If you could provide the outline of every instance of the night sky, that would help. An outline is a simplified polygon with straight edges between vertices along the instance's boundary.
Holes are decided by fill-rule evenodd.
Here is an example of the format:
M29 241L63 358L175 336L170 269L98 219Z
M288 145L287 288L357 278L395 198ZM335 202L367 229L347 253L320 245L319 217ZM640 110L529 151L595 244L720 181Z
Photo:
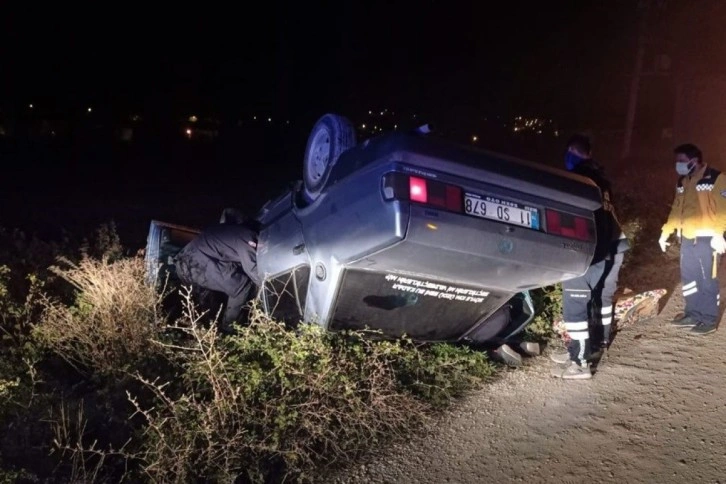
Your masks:
M34 103L62 112L88 104L109 109L182 113L208 111L217 115L238 116L260 111L281 118L311 118L333 110L353 116L360 112L385 108L452 116L533 114L556 118L568 124L615 126L623 121L636 46L638 0L616 0L585 2L576 0L487 2L430 0L386 2L376 0L363 2L256 2L244 6L218 2L198 2L162 8L133 3L19 7L4 6L0 16L2 65L0 107L10 108ZM648 0L653 5L650 26L657 43L649 45L647 71L654 53L670 55L674 73L724 71L726 52L726 1Z
M2 193L10 209L0 207L0 225L18 221L31 224L33 217L68 220L54 211L71 193L78 199L68 209L80 220L92 220L80 210L96 210L93 220L113 215L107 203L90 203L91 192L128 198L136 208L123 205L119 212L133 229L149 216L161 216L161 199L188 218L183 202L200 208L203 195L225 198L211 200L204 221L223 204L255 207L299 173L306 139L313 121L325 112L338 112L361 124L368 111L393 110L445 125L468 140L486 117L502 132L483 136L480 145L540 161L560 160L561 138L543 140L514 136L504 123L516 116L553 118L561 130L590 129L611 132L623 129L637 42L639 0L469 2L422 0L387 2L207 2L171 3L162 8L148 3L20 4L0 6L0 123L24 118L29 128L49 118L61 126L67 117L77 130L48 144L10 136L0 141L0 158L15 171L4 177ZM726 0L649 0L656 8L649 20L649 40L644 71L652 71L655 54L667 54L673 62L666 75L642 78L635 134L645 143L658 143L658 153L670 154L670 140L661 138L662 129L673 125L676 80L680 77L705 80L726 73ZM178 124L192 114L217 117L231 127L256 115L292 122L239 128L221 142L205 147L187 143ZM141 114L146 126L166 127L168 133L120 147L112 138L113 124L133 114ZM619 143L602 141L599 154L609 148L610 159L617 157ZM706 139L721 140L723 130L713 122ZM152 205L138 202L144 190L158 197ZM108 132L83 131L105 119ZM653 128L646 139L643 128Z
M497 1L496 10L489 3L424 0L413 2L289 2L261 2L232 8L229 3L194 2L165 9L127 3L82 8L63 6L11 10L6 7L2 17L3 96L5 104L43 101L59 108L88 103L117 107L174 108L198 106L222 113L261 109L292 117L329 110L355 111L388 106L437 112L470 109L507 114L522 109L570 114L573 107L601 91L601 86L624 74L632 63L635 21L635 2L628 0L601 2L562 1L556 2Z

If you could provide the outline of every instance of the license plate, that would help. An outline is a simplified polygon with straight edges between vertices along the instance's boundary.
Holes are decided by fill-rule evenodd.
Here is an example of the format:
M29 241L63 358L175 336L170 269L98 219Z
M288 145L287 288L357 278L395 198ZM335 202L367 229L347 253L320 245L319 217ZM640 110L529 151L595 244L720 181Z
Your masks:
M540 222L539 213L536 208L526 206L518 203L489 196L483 196L469 193L465 193L464 207L467 214L483 218L495 220L536 230L540 230Z

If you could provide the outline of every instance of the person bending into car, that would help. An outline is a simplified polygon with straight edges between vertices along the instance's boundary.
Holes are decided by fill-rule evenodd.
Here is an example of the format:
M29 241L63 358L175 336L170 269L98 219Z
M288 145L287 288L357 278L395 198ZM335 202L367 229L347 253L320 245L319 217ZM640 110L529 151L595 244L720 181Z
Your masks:
M613 298L625 252L629 247L629 243L622 230L616 216L612 201L611 185L600 166L591 157L591 145L588 137L576 133L568 142L565 160L566 170L589 178L598 185L602 194L602 207L595 212L595 229L597 240L593 261L584 275L563 282L563 315L565 328L570 339L566 353L550 355L552 359L557 365L551 374L564 379L588 379L593 376L589 365L595 356L606 350L610 342L610 332L614 309Z
M260 284L257 268L256 250L257 246L257 229L252 222L234 220L210 227L204 230L180 251L175 260L177 274L182 283L201 288L222 293L227 296L226 307L218 328L224 333L232 333L232 323L238 320L244 307L254 295Z

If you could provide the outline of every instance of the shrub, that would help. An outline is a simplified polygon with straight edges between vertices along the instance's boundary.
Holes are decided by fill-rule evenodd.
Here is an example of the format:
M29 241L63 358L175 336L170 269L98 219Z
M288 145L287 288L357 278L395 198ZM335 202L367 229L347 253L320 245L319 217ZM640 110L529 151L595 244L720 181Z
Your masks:
M41 309L40 302L43 283L38 277L32 274L27 275L24 282L27 283L27 292L23 295L15 296L11 290L12 281L10 268L6 266L0 266L0 339L4 351L13 351L19 348L26 341L32 327L32 322L38 315Z
M409 340L404 339L397 342L394 348L397 350L395 369L397 379L406 389L436 408L447 406L454 398L462 396L465 392L493 375L494 368L484 352L474 350L464 347L459 347L448 344L439 344L416 346Z
M391 341L371 338L381 334L328 332L315 325L301 325L295 332L255 311L250 325L240 330L238 335L219 339L214 331L198 326L199 316L192 304L187 303L185 320L175 327L191 339L189 346L165 345L185 367L182 389L175 382L140 378L156 397L145 407L136 397L131 397L138 411L146 420L143 449L136 457L142 460L146 472L152 479L232 481L241 477L259 483L278 471L296 478L310 477L316 465L344 462L361 453L415 428L425 421L433 405L441 406L491 374L492 368L483 354L446 345L418 346L407 340Z
M89 240L86 238L79 249L83 256L96 259L107 260L113 262L122 258L125 252L119 236L117 232L115 222L112 221L101 225L95 230L93 237Z
M437 410L493 374L493 369L483 353L445 344L419 345L408 339L385 340L379 332L328 332L315 325L301 325L294 331L254 310L252 321L235 336L219 338L214 327L207 328L187 292L182 294L185 304L184 316L170 324L161 308L162 296L145 284L143 260L123 257L117 238L104 229L97 232L95 242L86 244L76 262L73 257L57 259L50 271L24 280L26 291L8 291L12 277L22 273L0 268L0 324L16 353L1 352L0 369L0 414L10 401L15 412L7 422L33 430L22 434L5 433L2 449L16 448L6 462L21 472L29 460L44 461L36 467L39 476L49 475L52 468L57 477L84 481L125 477L131 480L186 481L195 479L257 482L290 478L306 480L327 466L340 464L421 426ZM42 385L36 389L36 359L42 358ZM58 284L43 284L45 273L55 277ZM69 363L83 374L82 380L62 360ZM0 479L13 477L21 474L0 472Z
M549 286L531 292L535 310L535 316L525 329L524 338L530 341L536 341L541 342L549 340L555 333L553 327L553 323L562 316L562 291L561 284Z
M39 410L48 400L36 394L39 379L37 365L40 355L30 337L30 328L40 309L39 300L42 283L33 275L26 276L28 291L25 295L17 291L12 291L10 287L14 281L10 269L6 266L0 266L0 457L15 460L20 456L36 457L35 449L15 445L19 442L28 442L37 443L36 436L43 435L42 431L38 432ZM17 482L22 479L31 479L33 475L21 467L28 462L21 462L17 465L0 468L0 482Z
M160 311L161 296L156 293L155 289L144 282L144 264L141 258L127 258L114 262L85 258L77 265L66 259L59 260L65 267L54 266L53 272L72 284L76 291L75 302L70 306L55 298L46 297L44 301L44 311L39 323L35 327L35 333L44 344L78 369L94 369L104 373L114 372L127 367L145 357L162 322Z

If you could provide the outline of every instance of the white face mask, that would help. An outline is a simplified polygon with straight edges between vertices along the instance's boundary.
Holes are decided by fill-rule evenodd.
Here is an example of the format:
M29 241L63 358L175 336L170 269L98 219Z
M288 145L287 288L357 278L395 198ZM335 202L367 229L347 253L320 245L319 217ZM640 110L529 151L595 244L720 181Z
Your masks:
M676 167L676 171L679 175L686 176L690 174L695 166L695 162L692 161L688 162L676 162L675 167Z

